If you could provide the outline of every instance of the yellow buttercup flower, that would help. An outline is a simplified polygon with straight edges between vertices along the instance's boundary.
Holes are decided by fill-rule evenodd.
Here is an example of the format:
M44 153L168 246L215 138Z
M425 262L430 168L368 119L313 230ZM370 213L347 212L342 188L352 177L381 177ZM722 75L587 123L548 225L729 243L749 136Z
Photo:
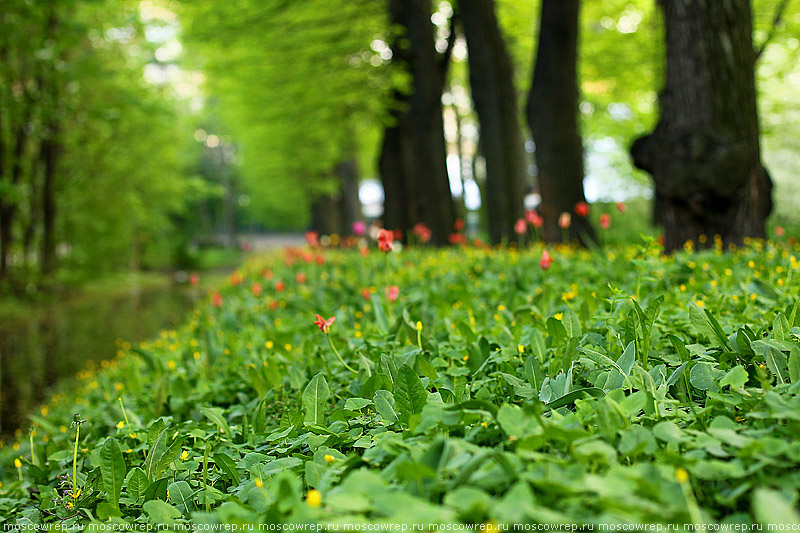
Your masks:
M183 450L180 457L181 457L181 460L185 461L188 459L189 455L188 451L187 450Z
M306 501L309 506L313 508L320 507L322 500L322 496L320 492L316 489L312 489L307 492L306 497Z
M556 313L554 316L555 319L560 321L561 320L563 319L563 313Z
M423 329L423 325L421 321L417 321L416 324L416 330L418 331L422 331Z
M679 481L677 482L683 483L687 482L689 478L688 473L684 468L679 467L675 471L675 478Z
M125 425L125 422L123 421L119 421L116 425L116 426L118 429L122 429Z
M325 463L331 463L334 461L334 457L332 455L326 454L324 456Z

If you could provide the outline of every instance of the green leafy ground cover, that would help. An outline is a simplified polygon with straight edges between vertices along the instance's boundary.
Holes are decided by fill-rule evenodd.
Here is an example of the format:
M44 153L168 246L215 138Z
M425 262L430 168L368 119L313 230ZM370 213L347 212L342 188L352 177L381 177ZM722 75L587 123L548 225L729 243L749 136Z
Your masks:
M251 261L182 328L136 347L124 346L114 361L84 372L32 418L32 430L0 450L0 523L60 523L65 527L95 520L134 523L250 523L273 522L452 524L567 523L796 523L800 469L800 356L797 271L800 249L784 244L755 242L727 254L714 250L663 257L655 244L590 252L556 247L549 270L540 268L541 249L496 251L472 248L360 254L355 251L296 251ZM314 325L315 314L336 318L326 334Z

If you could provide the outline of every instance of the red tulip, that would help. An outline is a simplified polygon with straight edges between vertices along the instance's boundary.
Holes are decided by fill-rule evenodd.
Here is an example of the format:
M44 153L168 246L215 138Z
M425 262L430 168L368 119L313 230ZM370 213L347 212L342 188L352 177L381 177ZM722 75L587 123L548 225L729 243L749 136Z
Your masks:
M610 227L611 219L610 215L605 213L600 216L599 222L602 229L607 229Z
M585 218L589 213L589 205L585 202L582 201L577 203L574 208L575 213L580 217Z
M392 230L380 229L378 236L378 245L380 250L386 252L392 251L393 247L393 242L394 236Z
M539 264L542 269L545 270L549 269L551 264L553 260L549 254L547 250L543 250L543 251Z
M319 236L318 232L312 231L307 231L305 234L305 238L308 245L312 247L319 247Z
M320 315L316 313L316 320L314 321L314 325L317 325L323 333L328 333L329 328L333 324L335 320L335 315L326 320Z
M419 223L415 224L412 230L415 235L421 242L426 243L430 241L432 234L431 230L423 223Z
M282 292L285 288L285 284L283 281L279 280L279 281L275 283L275 290L278 292Z
M364 288L363 290L362 288L361 294L364 299L368 301L371 299L371 292L369 288Z
M455 221L454 225L454 229L459 232L463 230L465 226L465 223L463 219L460 218Z
M559 227L563 229L566 229L570 227L571 223L571 216L568 212L563 212L560 216L558 222Z
M254 296L257 297L261 295L263 289L261 285L258 283L253 283L251 286L251 291Z
M214 307L221 307L222 305L223 300L221 294L218 292L214 292L212 295L212 303Z
M781 226L776 226L774 230L776 236L781 237L785 235L785 229Z
M297 283L302 284L304 284L307 280L307 278L305 274L301 272L296 275L296 279Z
M243 275L239 272L234 272L230 277L230 282L232 285L237 286L242 283L243 279Z
M527 230L527 224L525 219L521 218L519 218L516 222L514 226L514 230L517 234L521 235L525 233Z
M623 213L626 209L626 205L622 202L617 202L616 205L617 209L619 213Z
M199 275L196 273L192 273L189 279L191 287L192 286L197 286L199 283Z
M527 210L525 213L525 217L528 223L537 228L541 228L543 224L543 220L541 216L534 210Z

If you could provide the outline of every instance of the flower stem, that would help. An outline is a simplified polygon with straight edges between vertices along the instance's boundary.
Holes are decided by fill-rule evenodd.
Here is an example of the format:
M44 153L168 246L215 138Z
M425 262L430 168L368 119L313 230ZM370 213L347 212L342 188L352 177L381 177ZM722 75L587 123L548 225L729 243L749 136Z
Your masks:
M336 348L329 334L326 334L330 345L334 353L340 362L350 371L357 374L358 371L349 366L343 359Z
M73 488L72 495L75 499L77 495L77 457L79 441L80 425L79 423L76 427L76 437L74 449L73 462Z

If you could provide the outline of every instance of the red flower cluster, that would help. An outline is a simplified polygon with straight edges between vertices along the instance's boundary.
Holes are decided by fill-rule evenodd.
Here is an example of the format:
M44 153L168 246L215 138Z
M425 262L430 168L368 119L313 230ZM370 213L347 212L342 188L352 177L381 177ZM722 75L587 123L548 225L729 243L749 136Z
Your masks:
M312 247L319 247L319 236L318 232L312 231L307 231L305 234L305 238L308 245Z

